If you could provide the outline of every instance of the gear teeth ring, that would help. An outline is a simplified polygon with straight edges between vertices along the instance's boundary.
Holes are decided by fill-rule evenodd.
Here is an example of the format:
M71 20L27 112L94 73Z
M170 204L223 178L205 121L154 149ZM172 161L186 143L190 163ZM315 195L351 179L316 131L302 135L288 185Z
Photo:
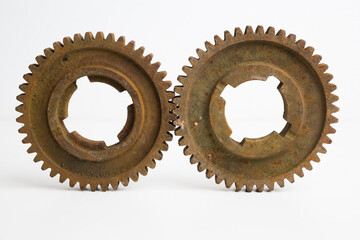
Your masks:
M155 160L162 160L162 152L168 149L167 141L171 141L172 136L169 132L173 130L172 122L177 117L171 112L175 105L170 101L174 96L173 91L166 91L171 85L171 81L163 81L167 72L158 72L161 63L151 63L152 54L145 56L143 46L135 50L135 41L126 42L122 35L117 41L112 33L105 37L101 31L94 35L90 32L86 32L84 37L80 34L75 34L73 39L69 37L65 37L62 42L54 42L53 49L49 48L44 50L44 54L35 58L37 63L29 66L31 73L25 74L23 79L27 82L20 85L21 94L16 99L22 103L15 110L23 114L17 118L17 122L24 124L18 131L26 135L22 142L30 145L28 153L35 153L34 162L43 161L42 170L50 169L50 176L54 178L57 174L61 183L69 179L69 186L74 187L77 182L83 191L88 185L93 192L99 188L105 192L110 186L116 190L121 182L126 187L131 179L136 182L140 174L146 176L149 168L155 168ZM76 88L76 79L87 75L91 80L106 83L122 91L127 89L134 103L128 107L128 121L119 136L119 143L107 147L102 141L91 141L74 132L69 134L62 121L67 117L67 104Z
M321 63L321 56L313 54L314 48L307 46L304 40L297 40L294 34L287 35L284 30L275 31L274 27L270 27L265 31L262 26L257 26L255 32L251 26L247 26L243 33L239 27L235 29L234 36L228 31L224 31L224 39L214 36L215 45L205 41L206 50L196 49L198 58L189 57L190 66L184 66L183 70L186 75L177 77L181 85L174 88L175 92L180 94L172 100L178 107L172 111L179 117L173 122L176 126L175 135L180 136L179 145L184 147L184 155L190 155L190 164L196 164L199 172L205 171L207 179L215 176L215 182L219 184L224 181L227 189L235 184L236 191L240 191L245 186L245 191L250 192L255 189L261 193L266 185L269 190L274 190L274 182L284 188L286 178L290 183L294 182L294 173L300 177L304 176L303 169L312 170L311 161L319 162L318 153L327 153L322 144L331 144L331 139L326 135L335 133L335 129L329 126L338 121L332 114L340 109L333 104L339 98L332 93L337 87L330 82L334 76L325 72L328 68L327 64ZM253 79L261 79L265 80L272 75L276 77L282 82L279 90L283 97L285 106L284 118L288 123L281 133L272 133L260 139L253 140L246 138L240 144L230 138L231 130L227 124L224 113L225 101L219 96L226 85L230 84L235 87L244 82Z

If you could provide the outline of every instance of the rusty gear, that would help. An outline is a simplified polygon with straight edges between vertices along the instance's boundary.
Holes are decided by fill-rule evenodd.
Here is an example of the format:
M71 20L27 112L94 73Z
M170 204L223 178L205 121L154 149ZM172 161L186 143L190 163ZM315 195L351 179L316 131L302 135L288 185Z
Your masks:
M243 34L240 29L236 27L234 36L226 30L224 40L215 35L215 45L205 42L207 52L197 48L198 59L192 57L188 58L192 67L184 66L183 70L188 76L178 76L178 81L184 85L175 87L175 91L181 96L173 98L178 107L174 112L180 117L174 122L178 127L175 131L175 135L182 136L179 140L179 146L185 146L184 155L191 155L190 162L196 164L200 172L206 170L206 177L210 178L215 175L215 180L218 184L224 181L227 188L231 187L234 183L237 191L241 190L245 184L245 191L252 191L255 185L258 192L263 190L265 185L272 191L275 182L283 188L285 178L290 182L294 182L294 174L303 177L303 168L312 169L310 161L320 162L317 153L326 153L323 143L330 144L331 140L327 135L336 131L329 125L338 121L332 114L339 110L333 103L339 99L336 95L331 94L337 87L329 82L333 77L324 71L329 67L321 62L321 56L313 55L314 49L310 47L305 47L305 40L297 40L294 34L286 36L285 31L281 30L276 33L273 27L269 27L265 33L263 26L257 26L255 33L249 25ZM233 88L246 81L258 79L265 81L269 76L276 76L281 82L278 88L283 98L285 107L284 116L287 123L283 130L279 133L273 132L264 137L255 139L244 138L240 143L230 138L231 130L227 124L224 113L225 101L219 95L229 83Z
M136 182L139 177L139 173L145 176L150 168L155 168L155 159L159 160L163 157L161 151L165 151L169 148L165 141L169 141L173 138L169 132L174 128L170 123L174 118L170 111L174 105L168 101L174 96L174 92L166 91L171 85L171 81L162 81L167 72L157 72L160 66L158 62L151 64L152 54L143 57L144 47L134 49L135 43L131 41L125 45L125 37L120 37L116 42L114 34L109 34L105 39L103 33L98 32L95 37L88 31L84 38L79 34L75 34L73 39L65 36L63 43L54 42L54 49L48 48L44 50L45 56L36 57L37 64L28 66L32 73L23 75L27 83L20 85L20 89L24 92L16 98L23 103L15 109L22 114L16 121L24 124L18 132L27 134L22 143L30 143L29 153L36 152L34 162L43 161L42 170L51 168L50 176L60 175L59 179L61 183L68 179L71 188L78 182L81 189L85 189L89 183L91 191L95 191L99 185L103 191L107 190L110 183L113 189L117 189L120 181L125 187L129 182L129 178ZM67 106L72 94L76 89L76 79L87 75L91 82L101 82L111 85L121 92L125 90L129 92L133 102L128 108L128 118L124 127L118 136L119 142L108 147L103 141L93 141L85 138L75 132L69 133L63 122L67 115Z

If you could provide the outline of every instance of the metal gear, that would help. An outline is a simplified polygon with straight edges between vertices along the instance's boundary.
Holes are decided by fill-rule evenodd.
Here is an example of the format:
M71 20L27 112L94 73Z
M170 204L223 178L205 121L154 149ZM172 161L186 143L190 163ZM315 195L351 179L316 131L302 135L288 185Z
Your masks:
M183 86L176 86L175 90L180 96L175 97L174 101L179 107L173 111L179 117L174 123L177 127L175 134L182 137L178 140L180 146L185 146L184 155L191 155L190 162L196 164L200 172L206 170L206 177L210 178L215 175L215 180L218 184L224 181L227 188L231 187L234 183L237 191L241 190L245 184L245 191L252 191L255 185L258 192L263 191L265 185L272 191L276 181L280 187L284 187L284 179L294 183L294 174L303 177L303 168L312 169L311 161L319 162L318 153L326 153L323 143L330 144L331 141L327 134L335 133L335 129L329 125L338 121L332 114L339 110L333 103L339 99L336 95L331 94L337 87L329 82L334 76L325 72L329 66L320 62L321 56L313 55L314 49L310 47L305 47L305 40L296 40L295 35L291 34L287 36L284 30L279 30L276 34L274 27L269 27L265 33L263 26L257 26L255 33L251 27L247 26L244 33L236 27L234 36L226 30L224 40L215 35L215 45L205 41L206 52L197 48L198 59L192 57L188 58L192 67L184 66L183 70L187 76L179 76L178 80ZM279 133L273 132L264 137L255 139L244 138L240 143L230 138L231 130L226 122L224 111L225 101L219 95L229 83L233 88L246 81L258 79L265 81L269 76L276 76L281 82L278 88L283 98L285 107L284 116L287 123L284 129Z
M32 73L23 75L26 82L19 87L24 93L16 97L22 104L15 109L23 115L17 118L17 122L25 124L18 131L28 135L23 139L23 143L30 143L29 153L36 153L34 162L43 161L42 167L43 171L51 167L50 176L60 175L59 181L63 182L68 178L71 188L78 182L81 189L85 189L89 183L91 191L95 191L100 186L103 191L108 190L109 183L116 190L120 182L127 187L130 178L136 182L139 177L139 173L145 176L150 168L155 168L155 159L162 159L161 151L165 151L169 148L166 142L172 140L172 135L168 132L173 130L172 122L174 115L170 112L174 104L168 101L175 95L170 91L165 90L171 86L171 81L162 81L167 72L158 72L159 62L151 64L152 54L143 57L144 47L134 49L135 43L131 41L125 45L125 37L120 37L116 42L114 34L109 34L105 39L102 32L98 32L95 37L88 31L84 38L79 34L75 34L73 39L65 36L63 43L57 42L53 43L54 49L48 48L44 50L45 56L36 57L37 64L28 66ZM67 115L67 106L72 94L76 89L76 79L87 75L91 82L102 82L110 85L120 91L128 91L133 101L128 107L128 118L124 127L118 136L119 142L108 147L103 141L93 141L85 138L75 132L69 133L63 122Z

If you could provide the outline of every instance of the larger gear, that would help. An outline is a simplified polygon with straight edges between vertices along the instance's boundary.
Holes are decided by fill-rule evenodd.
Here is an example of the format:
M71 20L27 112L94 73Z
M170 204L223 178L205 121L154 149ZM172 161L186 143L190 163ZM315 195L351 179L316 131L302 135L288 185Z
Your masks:
M325 153L324 143L332 143L327 135L336 131L329 125L338 121L332 114L338 111L337 107L332 104L339 98L331 93L337 87L328 82L333 78L331 74L325 73L328 68L326 64L320 63L321 59L320 55L313 55L314 49L310 47L305 47L305 40L296 40L295 35L291 34L287 36L283 30L277 32L270 26L265 33L263 26L258 26L255 32L248 25L244 33L236 27L234 36L226 30L224 40L215 35L215 45L205 42L207 52L197 48L198 59L192 57L188 58L193 67L184 66L183 70L188 76L179 76L178 81L184 85L175 87L175 91L180 95L173 100L179 106L174 112L180 117L174 122L178 127L174 133L180 137L179 144L185 146L184 155L191 155L190 162L197 165L199 172L206 170L206 177L210 178L215 175L216 184L225 181L225 185L229 188L235 183L236 190L240 190L245 186L245 191L252 191L255 185L258 191L263 191L265 184L271 191L276 181L280 187L284 187L284 178L294 183L294 174L303 177L303 168L312 169L311 161L319 162L318 152ZM258 79L265 80L270 76L276 76L281 82L278 88L284 100L285 107L284 116L287 123L284 129L279 133L273 132L262 138L253 139L245 138L240 143L230 138L231 130L226 122L224 111L225 101L220 96L224 88L229 84L235 87L246 81Z
M60 183L68 179L71 188L78 182L81 189L85 189L88 184L93 192L99 185L103 191L108 189L109 184L116 190L120 181L125 187L129 182L130 177L133 181L138 181L139 173L145 176L150 168L155 168L155 159L159 160L163 157L161 151L165 151L169 148L165 141L169 141L173 138L169 132L174 128L170 122L175 119L170 112L174 105L168 101L175 95L170 91L166 91L172 84L168 81L162 81L167 72L158 72L159 62L151 64L152 54L143 57L144 47L134 49L135 43L131 41L125 45L125 38L121 37L116 41L113 34L109 34L105 39L103 33L98 32L95 37L89 31L84 38L79 34L74 35L74 40L68 37L64 38L63 43L58 42L54 43L54 49L44 49L45 56L36 57L37 63L29 66L32 73L24 75L26 82L19 87L24 93L17 98L22 104L17 107L17 111L23 114L16 120L24 125L18 132L28 134L22 141L31 144L28 153L36 152L34 162L43 161L42 170L51 168L50 177L60 174ZM76 80L86 75L91 81L107 83L120 91L128 91L134 103L128 107L128 118L123 130L118 134L119 142L111 146L107 146L103 141L95 141L89 140L74 132L69 133L63 122L67 115L67 108L71 95L76 89Z

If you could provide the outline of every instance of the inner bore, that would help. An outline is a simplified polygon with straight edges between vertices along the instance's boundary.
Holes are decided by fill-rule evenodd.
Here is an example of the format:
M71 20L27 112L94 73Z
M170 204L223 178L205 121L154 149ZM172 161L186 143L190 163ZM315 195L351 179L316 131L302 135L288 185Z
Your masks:
M84 138L95 141L103 141L108 146L116 144L121 141L119 134L125 125L128 117L128 106L133 103L130 95L126 90L118 91L123 89L116 89L110 85L95 81L88 76L84 76L76 80L77 89L70 99L68 107L68 117L63 120L65 126L70 133L75 131Z
M232 131L231 138L236 141L241 142L246 138L250 138L252 139L264 137L274 131L280 133L286 127L287 121L283 118L284 112L284 101L278 89L281 85L281 83L275 76L271 76L265 81L261 80L247 81L234 88L230 85L227 85L220 96L226 100L225 109L225 114L227 122Z

